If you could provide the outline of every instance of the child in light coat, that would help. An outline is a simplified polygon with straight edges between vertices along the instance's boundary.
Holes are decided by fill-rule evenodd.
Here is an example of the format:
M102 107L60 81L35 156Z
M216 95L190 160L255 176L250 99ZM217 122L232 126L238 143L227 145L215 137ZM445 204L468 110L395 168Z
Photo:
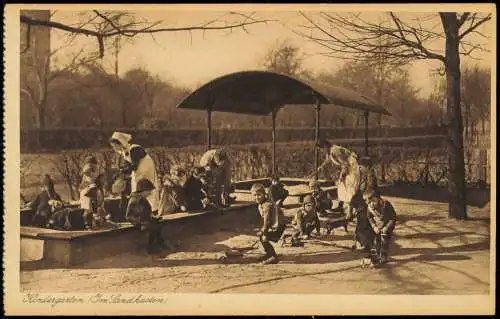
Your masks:
M316 202L312 195L306 195L303 201L303 206L296 211L295 216L293 224L296 230L292 236L296 239L308 239L310 236L313 230L316 230L317 234L320 235L320 222L318 217L318 213L317 209Z
M259 212L263 220L263 225L257 234L259 237L260 243L265 253L259 260L264 264L274 264L279 262L279 260L275 250L270 242L275 242L279 241L285 229L285 219L283 211L274 203L267 196L265 187L261 184L254 184L251 189L251 192L258 206Z

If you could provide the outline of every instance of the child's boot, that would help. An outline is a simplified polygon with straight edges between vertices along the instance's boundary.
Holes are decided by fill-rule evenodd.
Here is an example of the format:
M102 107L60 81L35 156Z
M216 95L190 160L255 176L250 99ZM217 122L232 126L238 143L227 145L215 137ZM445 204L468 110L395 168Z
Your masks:
M263 261L262 262L263 265L272 264L277 264L279 261L278 257L276 256L278 255L273 255Z

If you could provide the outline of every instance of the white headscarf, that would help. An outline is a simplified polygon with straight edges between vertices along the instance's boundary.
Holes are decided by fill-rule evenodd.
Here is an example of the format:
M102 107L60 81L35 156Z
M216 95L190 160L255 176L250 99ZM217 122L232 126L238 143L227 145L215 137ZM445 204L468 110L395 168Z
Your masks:
M343 165L351 165L358 162L358 158L356 154L348 149L337 145L333 145L330 149L329 151L329 155L332 161L338 165L338 164Z
M114 139L120 142L124 147L128 146L130 141L132 138L133 137L129 134L121 132L114 132L112 136L111 135L111 139Z

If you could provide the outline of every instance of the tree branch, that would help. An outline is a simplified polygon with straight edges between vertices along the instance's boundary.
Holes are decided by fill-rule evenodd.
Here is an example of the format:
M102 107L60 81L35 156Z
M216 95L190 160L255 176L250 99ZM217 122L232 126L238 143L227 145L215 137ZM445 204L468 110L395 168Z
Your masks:
M459 39L462 39L467 35L472 32L479 27L479 26L488 21L491 20L491 14L489 14L485 17L480 19L480 20L475 23L474 22L474 21L471 22L471 26L459 35Z
M343 59L350 59L367 61L373 59L387 59L390 64L398 64L413 59L436 59L444 62L444 55L429 50L425 46L428 41L443 37L443 35L430 30L424 30L420 25L420 21L417 20L418 28L405 23L392 12L388 14L393 25L376 24L365 20L358 14L353 14L346 16L321 12L317 21L302 12L298 12L309 24L306 28L310 34L294 31L294 33L310 40L328 49L327 55ZM327 26L321 25L321 20L327 22ZM315 36L312 31L317 32Z
M21 23L33 26L48 27L76 34L80 34L94 37L98 40L100 56L104 56L104 39L110 37L121 35L131 37L140 34L151 34L163 32L173 32L217 30L229 30L231 31L236 28L241 28L245 31L247 26L256 24L269 22L274 20L256 20L247 15L232 13L230 14L242 16L246 19L242 22L232 23L218 26L213 24L221 21L219 18L197 26L175 27L153 28L160 23L158 22L143 28L127 28L134 24L130 24L126 27L117 25L108 17L104 14L94 9L94 13L103 19L112 27L112 31L96 31L83 27L75 27L54 21L41 20L21 15L20 18Z
M469 12L465 12L460 18L458 22L458 26L459 28L463 25L470 15L470 13Z

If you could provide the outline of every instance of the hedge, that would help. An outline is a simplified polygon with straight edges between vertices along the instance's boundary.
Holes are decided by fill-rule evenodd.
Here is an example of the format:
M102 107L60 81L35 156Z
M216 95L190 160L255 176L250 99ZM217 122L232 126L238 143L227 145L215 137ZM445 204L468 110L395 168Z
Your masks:
M149 129L80 129L29 129L20 131L21 152L26 153L49 152L64 150L83 149L90 149L107 147L109 138L115 130L120 130L132 134L134 142L147 147L155 147L160 146L175 148L193 145L204 145L206 141L207 129ZM212 131L212 143L222 145L235 145L265 143L271 142L271 129L257 128L255 129L216 129ZM404 137L420 135L432 135L447 134L444 127L435 126L431 127L411 127L407 128L397 127L370 128L368 133L370 137ZM277 130L277 142L306 141L312 141L315 135L314 128L281 128ZM322 138L333 139L364 138L365 134L364 128L321 128L320 133Z

